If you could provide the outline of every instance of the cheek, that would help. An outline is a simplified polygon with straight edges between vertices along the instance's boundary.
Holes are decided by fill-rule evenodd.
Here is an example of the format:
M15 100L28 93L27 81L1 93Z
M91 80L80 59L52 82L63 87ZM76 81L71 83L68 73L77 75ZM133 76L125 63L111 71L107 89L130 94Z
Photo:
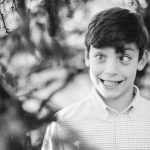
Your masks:
M91 64L90 67L90 72L95 76L97 76L103 72L103 67L100 65L95 64Z
M137 70L137 66L130 66L129 68L129 66L125 68L122 68L120 72L121 72L121 73L124 77L134 79L136 75Z

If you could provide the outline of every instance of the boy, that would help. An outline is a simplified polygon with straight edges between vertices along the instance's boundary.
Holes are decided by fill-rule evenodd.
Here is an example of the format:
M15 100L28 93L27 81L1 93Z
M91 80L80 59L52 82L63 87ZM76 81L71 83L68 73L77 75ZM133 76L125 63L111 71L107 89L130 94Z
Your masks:
M132 12L126 9L116 7L101 12L96 15L88 26L88 31L86 35L85 42L87 49L85 53L85 63L89 68L90 76L94 86L91 95L84 100L65 108L57 113L57 121L52 123L48 128L45 137L42 150L117 150L150 150L150 102L140 96L138 87L135 86L134 83L137 71L143 70L148 60L148 54L147 47L149 40L148 33L140 15Z

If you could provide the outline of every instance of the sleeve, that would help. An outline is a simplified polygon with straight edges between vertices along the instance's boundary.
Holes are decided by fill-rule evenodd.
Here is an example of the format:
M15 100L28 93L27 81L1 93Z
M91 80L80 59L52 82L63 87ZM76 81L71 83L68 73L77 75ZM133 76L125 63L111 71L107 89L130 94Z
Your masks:
M58 138L57 127L56 129L57 123L56 122L52 122L52 124L50 124L47 128L43 142L43 144L41 150L60 150L59 139Z

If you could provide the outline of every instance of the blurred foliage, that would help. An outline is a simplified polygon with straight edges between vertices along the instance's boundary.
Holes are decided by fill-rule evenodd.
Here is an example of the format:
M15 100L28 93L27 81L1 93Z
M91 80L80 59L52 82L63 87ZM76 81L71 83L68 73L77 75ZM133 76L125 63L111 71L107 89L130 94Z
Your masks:
M1 74L0 83L0 117L1 123L0 130L1 134L0 139L1 150L17 149L21 150L24 149L29 150L36 149L40 149L46 126L53 118L53 114L61 108L53 100L55 95L67 87L76 76L83 73L87 73L87 70L84 65L84 37L88 23L93 14L100 10L115 6L130 7L129 2L130 0L76 0L73 1L69 0L1 0L0 3L0 48L0 76ZM137 79L137 82L143 90L146 98L150 96L150 84L149 79L150 69L149 64L144 73L140 74L140 78ZM139 2L136 8L144 17L146 23L149 30L150 25L150 6L149 1L135 1Z

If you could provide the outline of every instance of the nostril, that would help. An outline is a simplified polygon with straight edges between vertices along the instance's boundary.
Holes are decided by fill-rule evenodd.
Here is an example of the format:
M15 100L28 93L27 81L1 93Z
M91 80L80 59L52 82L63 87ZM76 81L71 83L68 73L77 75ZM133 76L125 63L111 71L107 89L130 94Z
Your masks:
M117 66L111 65L109 65L105 70L106 73L112 75L118 74L118 71Z

